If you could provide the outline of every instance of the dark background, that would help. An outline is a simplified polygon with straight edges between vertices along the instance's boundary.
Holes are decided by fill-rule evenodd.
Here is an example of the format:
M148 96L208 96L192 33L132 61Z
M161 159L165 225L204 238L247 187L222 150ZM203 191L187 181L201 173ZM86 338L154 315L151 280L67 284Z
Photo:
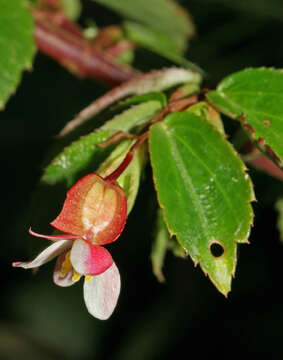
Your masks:
M55 135L76 113L105 91L104 87L88 80L77 79L47 57L37 54L32 72L24 74L22 83L1 114L1 161L2 199L1 270L0 329L0 360L17 359L93 359L112 360L167 359L176 358L178 349L184 351L183 359L195 356L201 359L213 355L221 359L236 359L240 357L278 359L283 358L283 295L281 289L283 281L283 249L276 226L277 215L274 209L274 202L283 189L280 182L258 172L250 170L258 202L253 204L255 212L255 222L250 239L250 245L241 245L236 275L228 299L223 297L190 259L185 261L168 255L165 268L166 284L159 284L152 274L149 257L151 244L154 207L151 198L151 182L149 168L135 207L131 214L125 231L112 251L122 276L122 290L118 306L110 320L103 322L92 318L86 311L83 300L81 283L66 289L56 287L52 282L52 264L45 265L34 278L29 271L11 268L11 261L27 259L27 231L30 220L30 200L42 170L41 163L47 148L52 142ZM257 1L191 0L180 2L189 9L197 26L198 34L191 43L187 56L206 70L208 76L205 86L215 87L218 81L230 73L248 67L268 66L281 68L283 60L283 1ZM101 26L120 21L118 16L88 1L84 1L85 8L81 20L92 18ZM136 64L143 64L143 69L157 68L169 63L162 59L140 50ZM226 127L233 129L232 121L226 120Z

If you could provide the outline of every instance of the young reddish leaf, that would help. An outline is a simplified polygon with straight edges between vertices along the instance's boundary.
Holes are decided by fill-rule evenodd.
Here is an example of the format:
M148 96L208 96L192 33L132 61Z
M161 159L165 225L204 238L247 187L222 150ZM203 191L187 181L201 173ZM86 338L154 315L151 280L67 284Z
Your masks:
M81 179L69 190L62 210L58 217L50 224L62 232L64 232L82 237L86 240L96 245L106 244L115 241L117 237L121 234L126 222L127 210L127 201L125 193L116 183L108 182L96 174L88 174Z

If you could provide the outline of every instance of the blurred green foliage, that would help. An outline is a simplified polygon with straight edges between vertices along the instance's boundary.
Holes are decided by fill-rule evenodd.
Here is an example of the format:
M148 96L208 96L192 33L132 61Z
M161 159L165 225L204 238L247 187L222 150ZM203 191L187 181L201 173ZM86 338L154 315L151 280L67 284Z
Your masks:
M219 358L262 357L280 359L283 355L282 327L283 321L283 295L280 291L283 273L282 264L283 250L276 227L276 214L273 210L274 201L283 190L280 182L253 170L249 171L256 185L255 191L259 202L255 204L255 223L248 246L242 246L235 280L228 300L219 294L190 259L185 261L169 255L164 270L167 283L159 284L151 273L150 254L156 204L151 201L151 176L149 168L143 182L143 195L139 194L137 203L130 216L123 236L110 248L120 270L122 279L122 291L117 309L109 321L102 322L89 316L83 304L81 283L69 289L57 288L52 282L52 263L43 267L36 276L11 267L11 261L27 258L27 231L31 218L29 207L31 195L40 176L42 159L55 134L80 110L106 90L101 85L74 77L50 59L38 54L32 72L26 74L15 96L9 101L5 112L0 113L2 129L1 133L3 214L1 263L3 267L2 282L0 337L0 360L25 358L30 360L39 359L110 360L168 359L175 358L178 350L184 349L187 359L196 354L200 359L215 355ZM282 2L278 0L245 1L203 0L190 0L181 2L192 14L197 30L197 35L191 44L187 54L188 58L202 67L208 74L206 86L214 87L219 80L230 73L251 66L272 66L281 68L283 59L283 43L280 35L283 31L283 15ZM92 17L99 26L120 22L117 15L89 1L84 1L81 22ZM164 59L140 49L134 64L144 70L161 67L170 63ZM232 134L234 127L233 121L227 121L225 130Z

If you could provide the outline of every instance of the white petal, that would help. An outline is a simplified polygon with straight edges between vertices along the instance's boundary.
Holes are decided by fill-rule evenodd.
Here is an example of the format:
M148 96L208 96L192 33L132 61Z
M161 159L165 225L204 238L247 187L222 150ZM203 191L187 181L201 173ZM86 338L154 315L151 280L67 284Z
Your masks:
M113 260L111 255L108 250L101 246L92 245L81 239L75 240L71 250L70 260L74 268L79 274L95 276L103 273L113 264Z
M103 273L99 275L91 277L89 280L85 279L84 286L84 298L86 306L90 314L95 317L101 320L105 320L109 318L113 312L116 306L118 299L120 291L120 277L119 270L114 262L111 267Z
M54 243L50 246L43 250L34 260L26 262L14 262L13 265L15 267L21 267L26 269L38 267L50 261L54 258L59 255L67 249L68 249L72 246L73 242L74 241L68 240L61 240Z

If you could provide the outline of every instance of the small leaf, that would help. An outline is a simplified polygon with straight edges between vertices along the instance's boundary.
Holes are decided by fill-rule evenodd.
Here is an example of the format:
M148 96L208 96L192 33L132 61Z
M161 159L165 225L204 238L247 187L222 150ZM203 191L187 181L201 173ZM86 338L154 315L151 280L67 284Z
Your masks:
M32 60L35 52L35 46L33 34L34 25L31 14L28 8L27 2L23 0L16 0L10 1L4 0L0 0L0 54L0 109L2 109L10 96L15 90L19 83L21 78L22 71L31 68L32 64Z
M192 83L190 82L181 86L174 90L170 97L170 100L178 100L187 96L189 96L199 92L200 90L200 84L196 83Z
M79 17L81 13L82 9L81 0L62 0L63 9L66 15L72 20L77 20Z
M280 236L281 241L283 242L283 198L279 198L276 203L275 206L276 211L277 209L278 215L277 222L277 226Z
M72 185L83 171L87 171L87 168L92 167L92 172L96 168L103 157L109 153L109 150L99 147L98 144L106 141L117 131L122 131L126 132L137 126L149 121L161 107L160 102L152 100L132 107L117 115L111 120L107 122L99 129L94 132L87 135L74 142L69 146L67 147L58 155L55 158L45 170L42 179L43 182L50 184L55 184L59 182L66 181L68 186Z
M195 31L193 22L187 11L176 3L175 1L169 0L145 0L141 1L121 0L93 0L110 8L128 18L136 21L160 32L165 34L174 41L180 50L185 50L187 39L193 36Z
M168 115L163 122L157 123L151 127L149 140L154 179L159 202L164 214L165 220L171 235L175 235L183 248L187 250L195 263L199 263L203 270L208 275L219 291L226 295L230 291L231 276L235 273L237 243L246 243L249 234L253 216L250 203L254 198L251 182L245 171L244 165L231 146L215 128L205 120L191 113L182 112ZM223 254L216 253L219 249L224 251Z
M242 125L250 137L262 151L263 151L279 166L283 167L283 144L282 140L283 136L283 71L274 69L259 68L257 69L249 69L232 74L223 80L218 86L216 91L209 92L207 95L208 100L220 111L233 118L241 119Z
M158 211L156 225L155 237L152 248L151 253L152 270L157 279L161 282L164 282L165 280L162 270L167 250L168 250L168 246L170 239L170 235L165 224L161 210L159 209Z
M158 209L156 223L154 239L151 252L151 260L153 273L160 282L164 282L165 280L162 270L163 265L165 260L166 254L168 250L171 250L173 254L177 257L185 258L187 254L185 251L177 241L175 236L170 237L170 235L165 222L163 216L161 209Z
M145 164L146 156L146 145L142 144L136 149L132 160L130 164L127 168L118 179L118 184L122 187L126 194L127 198L127 213L128 215L131 211L135 202L139 187L142 171ZM113 151L110 155L101 165L97 171L102 177L106 177L112 173L115 169L119 167L133 143L133 141L125 140L118 145Z

